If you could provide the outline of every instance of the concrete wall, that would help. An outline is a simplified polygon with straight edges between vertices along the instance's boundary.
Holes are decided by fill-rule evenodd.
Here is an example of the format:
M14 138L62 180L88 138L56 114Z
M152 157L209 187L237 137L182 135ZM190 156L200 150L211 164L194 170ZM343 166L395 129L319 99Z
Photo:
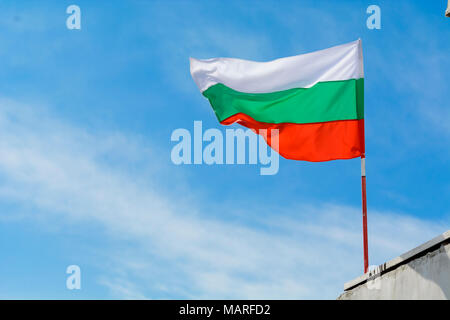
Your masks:
M368 278L363 282L344 292L338 299L344 300L349 299L353 299L357 300L362 299L450 299L450 243L444 242L433 250L426 253L403 264L399 263L396 267L389 271Z

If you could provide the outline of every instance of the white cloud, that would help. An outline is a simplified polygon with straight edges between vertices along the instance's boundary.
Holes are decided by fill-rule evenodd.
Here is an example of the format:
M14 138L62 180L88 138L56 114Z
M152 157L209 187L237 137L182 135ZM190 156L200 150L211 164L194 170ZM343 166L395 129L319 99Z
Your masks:
M358 275L361 269L361 220L360 209L338 205L272 207L262 203L261 210L272 210L271 214L262 219L252 218L245 224L212 217L190 202L164 190L161 186L175 178L167 169L154 147L141 141L140 137L128 137L120 134L94 133L70 125L37 107L31 108L10 100L0 99L0 199L37 208L38 216L33 217L43 223L66 225L99 224L119 246L92 250L91 264L106 271L97 282L110 288L112 297L132 298L336 298L345 282ZM380 263L401 253L443 231L440 224L413 218L406 215L371 210L369 214L371 253L374 262ZM1 212L0 217L7 221L15 212ZM186 190L186 197L196 197L195 191ZM161 168L165 173L162 178L157 173ZM239 204L234 208L229 206L230 211L238 210Z

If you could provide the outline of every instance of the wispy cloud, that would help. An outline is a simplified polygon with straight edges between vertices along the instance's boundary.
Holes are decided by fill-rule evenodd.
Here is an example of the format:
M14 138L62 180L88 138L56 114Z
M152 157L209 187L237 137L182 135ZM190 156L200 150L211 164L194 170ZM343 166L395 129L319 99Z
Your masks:
M97 282L109 288L112 296L126 298L336 298L344 282L360 274L361 264L360 209L334 204L272 206L263 203L259 210L271 213L262 218L252 217L244 223L230 221L226 218L211 217L194 201L186 201L187 198L205 201L197 198L194 190L184 189L185 198L164 189L164 185L178 178L166 168L155 147L139 138L113 133L88 132L53 116L42 107L30 107L11 100L0 99L0 199L38 209L26 218L63 227L68 224L86 225L96 223L114 241L112 246L92 251L89 263L106 270ZM372 211L369 216L370 226L371 256L375 262L380 263L443 231L440 224L413 218L403 214ZM2 212L1 217L6 223L16 212ZM226 208L229 212L237 211L240 204L236 202L235 207Z

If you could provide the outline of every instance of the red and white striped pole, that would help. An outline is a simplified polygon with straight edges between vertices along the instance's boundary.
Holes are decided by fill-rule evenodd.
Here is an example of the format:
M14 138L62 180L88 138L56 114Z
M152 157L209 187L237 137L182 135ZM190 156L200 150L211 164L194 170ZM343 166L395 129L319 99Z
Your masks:
M364 273L367 273L369 264L368 251L368 245L367 222L367 209L366 188L366 184L365 161L365 154L361 154L361 170L362 192L362 202L363 224L363 237L364 259Z

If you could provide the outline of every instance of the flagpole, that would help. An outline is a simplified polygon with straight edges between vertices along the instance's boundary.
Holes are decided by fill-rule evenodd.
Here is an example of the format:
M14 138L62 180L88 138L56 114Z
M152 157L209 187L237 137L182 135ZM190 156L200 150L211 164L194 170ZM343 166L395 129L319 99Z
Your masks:
M364 258L364 273L367 273L368 269L369 262L368 253L368 245L367 222L367 209L366 188L366 184L365 161L365 154L361 154L361 171L362 193L362 202L363 224L363 236Z

